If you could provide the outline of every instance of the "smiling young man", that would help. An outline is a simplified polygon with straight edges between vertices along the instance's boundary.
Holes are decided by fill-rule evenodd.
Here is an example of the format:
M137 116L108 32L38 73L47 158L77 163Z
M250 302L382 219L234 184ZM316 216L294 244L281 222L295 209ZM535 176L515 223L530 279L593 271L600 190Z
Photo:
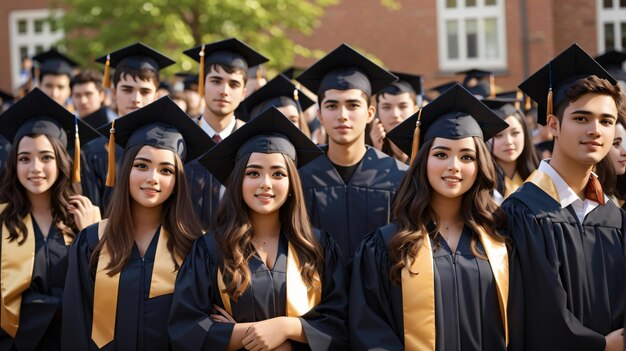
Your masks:
M510 328L523 328L525 350L623 350L624 296L624 231L626 224L626 215L604 195L593 171L606 156L612 146L619 109L623 101L623 96L615 80L578 46L573 45L521 84L519 88L539 103L538 123L548 126L555 138L554 150L551 159L542 161L538 170L529 177L524 184L502 204L508 216L508 230L514 241L520 262L521 277L524 283L524 291L511 291L511 303L524 305L524 324Z
M346 260L350 260L364 235L390 221L391 203L407 166L371 147L365 146L365 126L374 119L375 107L370 104L371 96L396 80L395 76L372 62L346 44L342 44L301 74L297 80L310 90L318 93L318 118L328 134L329 142L324 149L326 154L300 169L300 173L308 210L314 226L329 233L337 242Z
M186 55L199 62L201 66L200 71L204 73L204 77L199 77L203 82L203 91L198 91L205 99L205 110L198 120L198 124L211 138L217 144L245 123L235 117L235 111L245 97L248 68L268 61L268 59L241 41L235 38L224 40L202 45L185 51ZM219 182L198 161L192 161L185 165L186 172L190 185L192 201L203 226L210 227L217 211L223 189Z

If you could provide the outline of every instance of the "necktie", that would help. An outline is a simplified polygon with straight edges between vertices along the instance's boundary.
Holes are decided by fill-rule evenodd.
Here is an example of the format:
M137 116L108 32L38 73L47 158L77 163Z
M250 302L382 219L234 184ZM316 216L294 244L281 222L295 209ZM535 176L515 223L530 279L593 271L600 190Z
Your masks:
M212 140L216 143L218 143L223 140L222 139L219 134L217 134L217 133L212 136Z
M590 200L596 201L601 205L605 204L603 191L600 183L595 176L591 175L589 180L585 188L585 197Z

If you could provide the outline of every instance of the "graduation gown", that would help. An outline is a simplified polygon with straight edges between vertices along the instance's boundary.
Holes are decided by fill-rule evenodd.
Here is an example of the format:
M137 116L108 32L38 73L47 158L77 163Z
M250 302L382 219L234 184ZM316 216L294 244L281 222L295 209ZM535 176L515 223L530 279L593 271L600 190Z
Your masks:
M178 274L169 324L169 331L173 350L226 350L235 324L213 322L209 316L212 312L214 304L224 308L218 288L217 271L221 264L221 258L213 234L209 233L197 240ZM309 345L293 342L294 349L327 350L349 350L347 331L347 292L345 267L334 241L326 235L319 235L324 251L324 267L322 277L322 294L320 303L308 312L299 318L308 341ZM286 271L288 242L285 237L281 236L276 260L272 271L256 256L250 259L249 266L252 273L251 285L237 301L230 300L233 316L239 322L253 322L286 315Z
M149 294L157 244L160 233L160 228L154 236L142 258L136 245L134 245L126 266L120 274L114 339L100 350L128 350L147 351L170 350L169 339L167 335L167 322L173 294L168 294L149 299ZM88 227L79 234L69 251L69 265L66 286L63 299L70 302L63 305L63 321L64 325L62 341L64 351L79 350L99 350L91 338L93 313L93 305L95 278L95 270L91 269L89 262L93 251L98 243L98 223Z
M605 335L624 326L624 278L625 274L624 247L624 229L626 225L626 214L609 201L597 207L586 216L583 223L579 222L571 205L564 208L554 199L535 184L526 182L502 204L508 218L508 228L517 248L523 281L524 329L524 350L603 350L605 346Z
M105 105L99 109L91 114L81 118L82 121L88 124L95 129L97 129L102 126L110 122L109 117L110 113L112 113Z
M11 143L7 139L2 136L0 136L0 176L3 172L5 167L5 163L9 155L11 147Z
M368 146L366 153L347 184L343 180L328 157L324 155L309 163L299 170L308 212L313 226L329 233L337 243L346 261L350 260L363 237L368 233L390 222L393 199L408 166L390 157L374 148Z
M43 234L33 218L33 226L35 237L35 250L33 271L30 286L22 295L19 326L15 339L11 338L4 330L0 329L0 351L14 350L18 351L39 350L61 350L61 314L62 308L61 304L63 291L68 264L67 256L68 252L68 247L63 236L54 225L49 229L48 237L44 239Z
M455 252L451 250L446 241L430 238L433 249L433 265L435 297L435 342L437 351L506 350L505 335L495 281L489 261L473 255L470 248L471 236L469 228L465 226ZM397 225L392 223L367 235L356 252L353 261L350 291L350 335L353 350L404 350L404 334L402 286L392 283L389 275L392 265L388 245L389 241L397 231ZM482 244L478 241L477 246L478 251L485 254Z

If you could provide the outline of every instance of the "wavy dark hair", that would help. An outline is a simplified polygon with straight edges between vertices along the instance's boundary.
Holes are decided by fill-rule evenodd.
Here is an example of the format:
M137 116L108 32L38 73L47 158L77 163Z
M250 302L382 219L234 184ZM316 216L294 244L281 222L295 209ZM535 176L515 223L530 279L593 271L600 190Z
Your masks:
M438 215L430 206L433 190L428 180L427 173L427 163L431 147L435 138L425 142L403 179L397 193L397 197L394 203L393 211L394 217L398 226L398 230L390 241L389 251L392 262L390 273L392 282L396 284L401 284L401 270L406 267L410 267L427 236L438 236L438 227L430 233L427 227L432 223L438 223ZM492 198L491 192L495 185L496 177L492 158L483 140L478 137L473 137L476 147L477 154L478 172L475 182L462 198L461 212L465 224L472 229L471 248L473 254L478 257L485 257L476 250L476 245L479 240L478 230L481 226L491 237L500 242L505 242L505 238L497 232L497 228L504 228L506 219L504 213Z
M516 160L516 170L520 175L522 179L527 179L533 171L537 169L539 165L539 159L524 117L522 111L516 109L513 113L506 115L503 119L513 116L522 126L524 145L522 152ZM494 154L494 140L492 139L488 144L490 147L491 155L494 160L494 164L496 168L497 178L496 190L503 195L505 194L505 184L504 180L505 174L501 167L500 167Z
M244 175L250 155L249 153L238 160L228 181L223 199L218 211L215 234L217 244L223 259L224 275L226 287L226 293L236 301L251 284L251 274L248 264L249 259L254 255L255 250L251 240L254 230L251 223L250 210L243 198L242 187ZM281 230L292 245L301 265L301 275L305 283L310 287L321 283L313 277L316 272L321 278L323 271L323 262L324 258L321 244L312 231L304 199L301 183L295 163L290 157L283 155L286 162L289 181L289 196L280 209L279 217L281 225Z
M25 242L27 235L27 229L23 222L23 218L31 211L31 205L27 196L27 191L18 179L17 170L17 156L21 139L12 146L5 168L1 175L0 194L0 203L7 203L6 207L0 215L0 222L6 226L11 241L17 240L20 245ZM78 185L71 182L71 164L69 155L59 139L43 134L28 134L27 136L33 138L44 135L52 145L58 170L58 178L50 189L52 195L50 204L53 222L62 235L74 237L78 231L73 215L67 211L69 197L80 193Z
M134 243L134 232L131 205L133 200L130 194L129 180L135 157L144 145L136 145L126 150L120 169L119 176L107 212L108 221L102 238L97 245L92 254L90 261L91 268L95 271L102 246L106 245L108 251L111 256L111 260L106 268L110 272L106 273L111 276L122 271L128 262ZM162 226L169 234L167 246L177 271L180 267L175 258L175 254L184 259L190 250L195 239L201 236L202 230L191 203L187 182L182 161L178 155L174 153L176 181L173 192L167 200L163 203Z

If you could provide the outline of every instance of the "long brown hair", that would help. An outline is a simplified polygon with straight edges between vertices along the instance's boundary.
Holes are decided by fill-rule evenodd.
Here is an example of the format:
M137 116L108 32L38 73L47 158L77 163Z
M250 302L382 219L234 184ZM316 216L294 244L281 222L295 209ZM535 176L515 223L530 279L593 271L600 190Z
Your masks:
M398 225L398 231L390 241L389 252L393 264L390 271L392 281L399 285L401 281L400 272L405 267L410 267L423 244L423 240L427 240L429 235L437 235L438 227L432 232L428 231L427 226L433 222L437 223L439 218L430 205L432 197L432 187L428 181L427 170L427 161L434 138L425 142L401 183L393 210L394 217ZM484 228L488 235L503 243L505 238L498 234L496 229L503 226L505 219L504 213L492 198L491 191L495 185L496 175L492 158L483 140L478 137L473 137L477 153L478 173L475 181L471 188L463 195L461 209L461 213L466 224L472 229L471 248L473 254L478 257L485 257L476 250L476 245L479 240L478 233L480 227Z
M120 177L114 190L107 213L108 222L103 236L92 254L90 262L92 269L96 268L100 251L105 244L111 257L110 261L106 268L110 276L122 271L127 263L134 244L134 232L131 205L133 201L130 194L129 181L130 175L136 155L144 145L137 145L126 149L120 170ZM180 268L175 258L175 254L182 258L186 257L191 248L193 241L201 235L202 231L189 197L187 183L182 162L178 155L174 153L176 181L173 192L163 205L163 219L162 226L169 234L169 240L166 244L177 269Z
M218 211L215 234L215 238L223 259L224 274L227 293L235 300L239 298L251 283L251 274L248 264L249 259L254 255L255 250L251 240L254 229L251 222L250 211L243 198L242 187L244 175L250 155L246 155L237 162L227 183L225 195ZM291 158L283 155L286 162L289 181L289 196L279 211L281 230L292 245L301 265L301 275L305 283L310 286L318 284L313 276L317 272L321 277L324 257L322 247L312 231L304 200L301 183L295 163Z
M1 177L0 192L0 203L6 203L7 207L0 215L0 222L6 226L11 241L18 240L19 245L25 242L27 234L23 219L31 210L31 205L26 194L26 190L20 182L17 173L17 161L20 139L12 147L6 162L6 165ZM59 139L43 134L29 134L25 136L33 138L43 135L48 139L52 146L55 156L58 173L57 179L50 189L52 195L50 204L53 222L62 235L68 235L72 237L79 231L72 215L67 210L69 197L79 193L77 185L71 182L71 168L70 157Z

